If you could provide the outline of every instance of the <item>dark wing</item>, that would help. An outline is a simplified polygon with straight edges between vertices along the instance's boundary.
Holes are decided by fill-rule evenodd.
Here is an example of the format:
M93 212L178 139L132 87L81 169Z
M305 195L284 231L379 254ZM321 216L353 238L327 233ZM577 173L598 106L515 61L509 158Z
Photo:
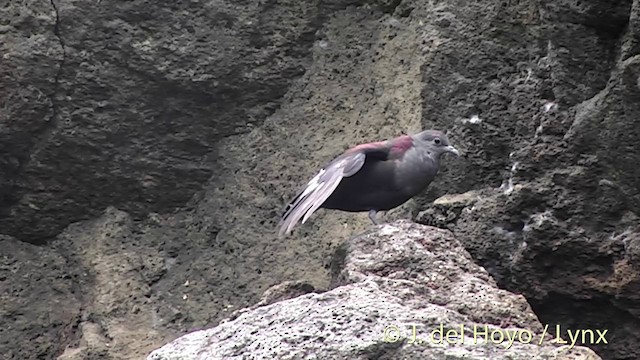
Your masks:
M355 148L336 158L316 174L291 202L288 206L280 222L279 238L290 233L292 229L302 217L303 224L326 200L334 191L344 177L350 177L359 171L367 160L374 160L383 161L388 158L389 150L386 144L381 146L362 148Z

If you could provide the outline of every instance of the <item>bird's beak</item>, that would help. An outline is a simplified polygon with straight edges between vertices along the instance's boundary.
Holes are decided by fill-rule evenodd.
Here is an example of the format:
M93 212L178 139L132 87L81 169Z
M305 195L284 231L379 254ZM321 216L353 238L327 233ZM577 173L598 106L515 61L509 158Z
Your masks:
M454 147L450 145L444 148L444 151L447 152L451 153L457 156L458 157L460 156L460 152Z

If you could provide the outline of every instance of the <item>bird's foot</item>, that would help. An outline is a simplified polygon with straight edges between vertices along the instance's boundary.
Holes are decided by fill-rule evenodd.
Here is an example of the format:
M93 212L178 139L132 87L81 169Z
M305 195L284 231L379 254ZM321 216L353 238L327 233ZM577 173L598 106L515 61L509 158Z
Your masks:
M375 210L370 210L368 214L370 219L373 223L375 225L380 225L380 223L377 219L376 217L377 211Z

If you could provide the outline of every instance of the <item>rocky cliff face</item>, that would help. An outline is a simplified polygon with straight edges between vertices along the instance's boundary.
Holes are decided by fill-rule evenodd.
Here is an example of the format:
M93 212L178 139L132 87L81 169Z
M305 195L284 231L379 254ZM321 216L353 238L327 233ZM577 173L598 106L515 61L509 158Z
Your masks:
M103 2L57 0L37 3L7 1L0 6L0 110L0 293L3 297L0 324L0 352L11 358L137 358L185 332L215 325L234 309L255 303L267 288L287 280L305 280L317 288L329 287L329 259L341 241L369 227L366 215L320 212L291 237L277 242L274 228L283 205L316 168L349 145L425 128L447 129L454 144L465 152L464 159L446 163L436 183L416 202L387 214L386 219L408 218L451 229L481 266L485 267L501 287L525 295L542 322L577 328L609 328L608 344L590 345L606 359L638 358L638 257L640 198L640 129L640 1L367 1ZM445 193L460 195L431 202Z

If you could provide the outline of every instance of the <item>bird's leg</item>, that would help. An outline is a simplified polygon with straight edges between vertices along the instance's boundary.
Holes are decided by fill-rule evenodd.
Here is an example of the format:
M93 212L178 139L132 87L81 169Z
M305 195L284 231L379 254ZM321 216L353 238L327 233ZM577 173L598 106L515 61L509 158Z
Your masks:
M373 223L374 225L378 225L380 224L377 220L376 215L377 211L375 210L370 210L368 214L368 215L370 219Z

